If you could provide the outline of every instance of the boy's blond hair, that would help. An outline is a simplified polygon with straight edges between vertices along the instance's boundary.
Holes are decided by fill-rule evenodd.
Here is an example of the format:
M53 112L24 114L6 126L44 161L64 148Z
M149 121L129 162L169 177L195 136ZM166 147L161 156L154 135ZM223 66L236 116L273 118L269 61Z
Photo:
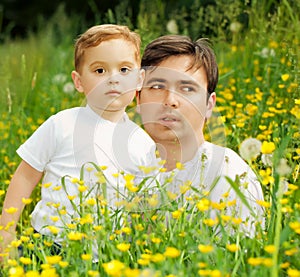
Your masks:
M117 39L121 38L127 41L131 42L136 49L136 58L139 65L140 63L140 49L141 41L140 36L136 33L132 31L126 26L110 24L105 24L101 25L97 25L90 28L85 32L81 35L79 37L76 41L75 46L75 54L74 59L76 72L77 70L78 72L83 61L84 53L87 48L92 47L98 46L101 42L106 41L112 39Z

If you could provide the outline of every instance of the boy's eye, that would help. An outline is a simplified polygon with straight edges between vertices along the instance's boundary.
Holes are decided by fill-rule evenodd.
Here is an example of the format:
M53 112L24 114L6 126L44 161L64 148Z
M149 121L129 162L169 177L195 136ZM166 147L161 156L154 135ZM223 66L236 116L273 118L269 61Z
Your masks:
M103 68L99 68L94 71L99 74L103 74L105 71L105 69Z
M126 74L129 73L130 69L131 68L126 67L122 67L120 70L120 71L122 74Z

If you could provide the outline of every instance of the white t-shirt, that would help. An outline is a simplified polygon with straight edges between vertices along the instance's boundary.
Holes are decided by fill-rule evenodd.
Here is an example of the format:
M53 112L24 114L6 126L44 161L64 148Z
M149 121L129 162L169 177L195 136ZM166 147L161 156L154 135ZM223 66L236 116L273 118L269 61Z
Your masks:
M191 188L184 193L186 197L194 195L207 198L213 203L229 202L236 200L236 204L231 206L225 213L233 217L242 219L245 224L240 225L242 230L246 232L249 236L253 236L255 231L255 224L259 223L263 225L264 223L262 207L255 200L263 200L263 194L261 186L255 174L246 162L236 153L231 149L219 146L208 142L204 142L192 160L185 163L182 170L176 169L172 171L161 174L161 185L167 179L171 177L172 180L167 190L179 196L188 183L199 192L195 193ZM240 186L238 188L249 204L253 211L252 214L230 183L226 178L230 178L234 182L238 177ZM215 218L216 214L214 210L210 214L211 218Z
M80 178L80 171L83 165L88 163L83 171L84 185L88 187L87 191L93 191L89 194L89 198L99 194L99 186L95 185L99 177L96 173L93 163L99 166L107 166L103 173L107 180L107 197L110 201L109 205L113 208L114 202L118 200L119 195L116 190L124 191L124 180L123 175L113 176L113 174L121 172L136 175L134 181L138 182L144 175L138 166L157 166L155 154L156 145L149 136L125 114L121 122L115 123L105 120L95 113L90 107L86 106L64 110L52 116L41 125L26 142L19 147L17 152L21 158L37 170L44 173L41 192L41 199L37 204L32 214L31 222L34 229L43 234L51 234L46 227L50 225L60 227L71 222L71 217L77 215L68 197L79 195L78 184L73 178ZM67 214L58 213L63 209L67 210ZM75 197L74 203L79 204L79 199ZM54 216L59 217L58 221L53 220ZM63 183L62 176L71 176L65 178Z

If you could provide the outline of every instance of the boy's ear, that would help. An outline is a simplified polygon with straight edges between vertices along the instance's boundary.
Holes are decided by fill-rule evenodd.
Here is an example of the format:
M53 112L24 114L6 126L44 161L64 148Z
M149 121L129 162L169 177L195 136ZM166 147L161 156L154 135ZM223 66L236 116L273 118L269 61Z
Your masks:
M214 92L210 94L207 102L207 108L205 118L210 118L211 116L216 103L216 93Z
M137 88L137 91L140 91L142 88L145 77L145 71L144 69L140 69L138 80L137 86L136 90Z
M82 92L80 93L84 92L84 91L83 87L81 83L81 79L80 74L76 71L72 71L71 75L73 80L74 85L78 92Z

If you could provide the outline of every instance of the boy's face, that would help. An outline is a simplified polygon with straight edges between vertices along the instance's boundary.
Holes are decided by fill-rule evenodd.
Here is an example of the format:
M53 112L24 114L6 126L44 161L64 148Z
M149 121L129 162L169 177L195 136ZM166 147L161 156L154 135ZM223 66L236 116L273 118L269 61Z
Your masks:
M203 128L206 118L210 116L215 103L215 96L214 92L207 101L207 79L205 71L203 67L197 70L192 69L188 70L192 57L183 55L181 56L172 56L163 61L154 69L146 70L146 74L142 90L138 99L142 120L146 130L157 143L173 142L177 140L181 142L188 141L194 138L200 145L203 141Z
M84 53L82 65L79 72L72 71L72 76L75 86L79 92L84 92L87 98L87 102L92 109L106 119L114 121L119 119L122 115L127 105L131 103L134 97L136 90L141 87L143 79L143 72L140 71L140 66L136 58L136 49L132 43L121 38L102 41L98 46L87 48Z

